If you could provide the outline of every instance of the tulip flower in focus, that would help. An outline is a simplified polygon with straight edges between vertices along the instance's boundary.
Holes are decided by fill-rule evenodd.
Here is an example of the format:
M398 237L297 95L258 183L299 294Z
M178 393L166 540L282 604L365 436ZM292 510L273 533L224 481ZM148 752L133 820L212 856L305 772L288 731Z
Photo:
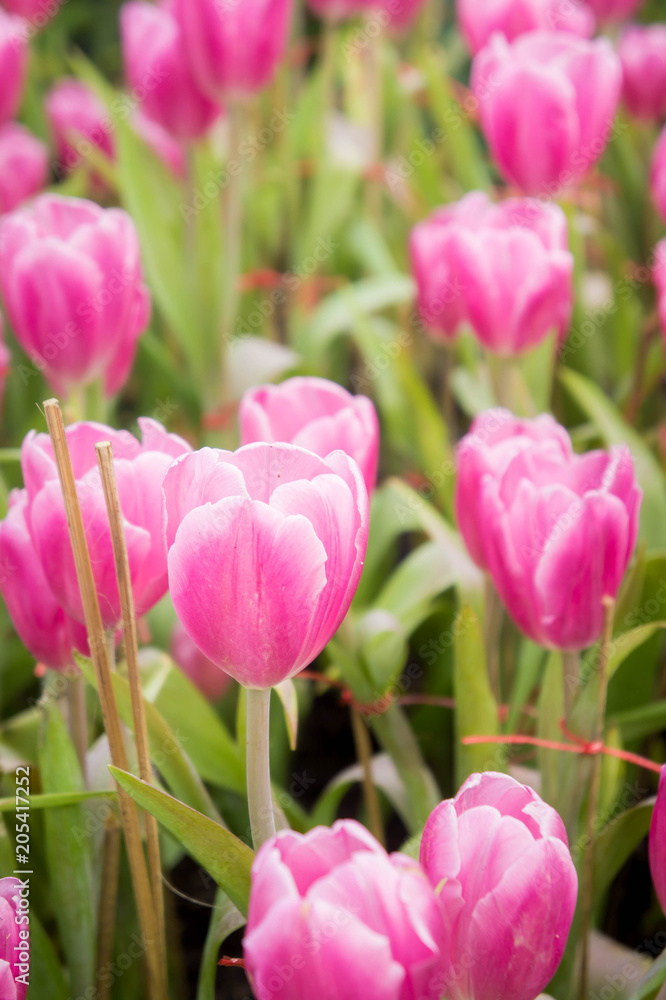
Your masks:
M44 26L57 12L63 0L2 0L2 5L8 10L24 18L32 29L38 29Z
M567 461L573 454L568 433L549 415L542 415L532 420L518 418L506 410L498 408L485 411L475 419L467 436L461 441L457 451L456 515L459 528L471 556L480 568L487 570L489 561L487 550L489 532L484 522L482 499L485 478L500 480L513 460L525 451L536 451L543 455L551 455L554 461Z
M424 322L434 332L452 338L462 323L467 322L485 348L500 355L514 355L535 346L554 330L562 340L568 329L573 305L573 256L569 253L566 216L558 206L513 198L494 206L483 192L473 192L456 204L438 210L413 229L410 242L412 269L417 281L419 310Z
M246 968L257 998L269 995L275 1000L323 996L331 1000L439 1000L439 948L443 930L436 896L418 863L401 854L388 855L366 829L353 820L338 820L331 828L317 827L304 835L285 830L262 846L252 866L252 880L247 927L243 944ZM280 975L280 969L289 969L290 976Z
M652 158L650 179L651 191L653 200L659 211L663 220L666 221L666 126L662 131L655 147Z
M26 24L23 19L0 8L0 125L3 125L15 116L19 108L23 94L27 69L28 49L26 34Z
M265 88L272 80L279 64L284 57L288 39L293 0L176 0L176 16L181 26L190 65L200 88L211 100L219 102L251 96Z
M569 851L565 827L557 812L539 798L534 791L505 775L488 772L470 776L455 797L438 805L427 820L421 843L420 860L438 894L446 928L442 946L442 995L451 1000L496 1000L501 996L513 1000L533 1000L548 985L562 958L577 902L577 874Z
M93 423L77 423L66 428L66 436L72 460L103 621L106 628L115 628L121 619L114 558L107 512L96 459L95 444L102 441L111 441L130 566L130 573L137 616L142 615L163 597L167 589L167 565L163 541L161 484L172 461L190 450L189 445L176 435L168 434L160 424L150 418L139 418L142 442L128 432ZM39 553L45 576L58 603L76 620L83 622L84 616L61 491L49 435L31 432L24 439L21 462L28 499L27 518L35 547Z
M462 32L472 53L476 54L484 47L495 32L501 32L509 42L523 33L540 29L562 31L589 38L595 31L595 19L590 8L577 0L494 0L457 0L457 18Z
M644 0L584 0L591 7L600 22L608 22L622 20L634 14L643 4Z
M157 122L176 139L183 142L196 140L206 133L220 113L220 106L202 94L194 79L193 69L188 62L180 25L175 15L175 0L165 0L158 4L131 0L121 8L120 19L123 56L126 76L130 88L136 88L143 94L142 109L145 115Z
M462 532L472 538L472 549L486 564L498 593L519 628L533 641L548 648L569 651L580 650L598 640L603 630L603 597L616 597L636 543L642 493L637 483L630 451L624 446L576 455L566 448L562 439L542 422L540 430L547 430L546 441L516 447L508 463L500 460L491 472L479 474L473 471L490 464L487 441L496 439L492 428L486 438L486 428L493 425L497 411L488 411L475 420L470 434L459 444L459 464L467 471L458 487L457 507L470 521ZM500 447L510 453L512 446L503 442ZM474 489L477 498L469 500Z
M64 671L74 666L74 649L88 655L89 651L85 626L71 618L57 601L43 571L40 555L32 539L27 518L28 499L26 490L15 490L10 494L8 514L0 523L0 590L17 633L28 650L38 661L55 670Z
M0 215L7 213L42 190L46 183L49 171L49 157L47 147L23 126L14 122L10 122L0 128Z
M229 686L231 678L204 655L189 636L181 623L177 622L172 634L171 643L171 656L175 662L187 676L200 690L209 701L215 702L220 699Z
M104 209L89 201L44 194L32 204L4 217L0 223L0 284L7 316L23 349L59 394L103 377L106 395L116 394L130 375L139 336L147 329L150 312L150 298L144 283L137 232L130 217L121 209Z
M624 30L620 38L619 51L623 72L623 98L628 109L632 115L650 121L660 121L666 114L666 24L653 24L651 25L631 25Z
M131 117L132 128L153 152L176 177L183 179L186 173L186 159L184 151L178 141L157 122L152 120L138 108Z
M494 158L506 180L517 185L528 194L554 196L584 177L601 156L609 139L622 85L621 64L608 39L585 40L563 32L534 31L521 36L512 43L496 34L474 60L472 72L472 87L479 102L482 127Z
M29 880L24 885L20 879L13 877L0 878L0 996L5 1000L25 1000L30 979L29 916L29 902L27 894L29 890Z
M54 140L59 167L66 173L76 168L90 153L96 147L110 159L115 157L115 146L111 120L99 98L80 80L65 78L55 85L45 100L45 111Z
M253 444L233 453L205 448L174 463L164 479L169 586L176 613L192 639L207 657L246 687L265 690L295 675L319 654L339 626L351 603L362 569L368 535L368 497L358 465L342 452L334 452L323 459L304 449L285 444Z
M324 458L332 451L341 450L356 461L361 470L368 494L372 493L376 483L379 447L379 425L374 404L366 396L353 396L337 383L315 377L294 377L276 386L266 385L252 389L245 393L239 408L239 427L241 444L285 442L307 449Z
M649 839L649 856L652 879L662 909L666 914L666 766L664 766L661 773L657 798L652 818Z

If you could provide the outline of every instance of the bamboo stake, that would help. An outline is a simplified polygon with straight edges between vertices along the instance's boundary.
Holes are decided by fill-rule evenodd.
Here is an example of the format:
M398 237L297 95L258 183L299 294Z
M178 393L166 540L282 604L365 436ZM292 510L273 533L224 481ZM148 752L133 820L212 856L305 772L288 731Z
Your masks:
M125 646L125 653L131 697L140 779L152 784L152 771L146 719L138 660L138 642L135 609L131 581L129 561L113 461L112 445L108 442L96 444L96 452L110 525L121 609ZM147 839L147 852L156 918L161 962L165 967L166 959L165 917L158 828L157 819L146 811L144 817Z
M66 511L77 576L83 604L91 656L95 672L104 723L113 764L124 771L128 768L120 721L112 681L106 641L76 487L60 406L56 398L44 402L44 411L51 439ZM149 981L149 997L153 1000L166 1000L167 995L164 968L159 959L157 925L141 836L137 807L129 795L118 786L118 797L139 920L144 941Z

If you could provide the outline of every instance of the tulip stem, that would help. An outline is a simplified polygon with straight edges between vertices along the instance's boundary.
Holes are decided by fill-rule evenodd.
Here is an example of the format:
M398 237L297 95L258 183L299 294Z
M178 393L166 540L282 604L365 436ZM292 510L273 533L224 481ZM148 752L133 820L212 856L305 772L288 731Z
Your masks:
M247 725L246 740L247 762L247 790L251 832L253 844L256 851L266 841L276 834L270 775L269 729L271 689L260 690L247 688Z
M368 730L361 714L356 707L352 706L351 711L352 728L357 758L361 765L363 772L363 788L364 798L369 820L369 828L381 845L385 846L385 838L379 797L374 783L372 769L372 744Z
M400 706L394 702L386 711L372 718L372 724L378 739L393 761L407 791L411 824L410 833L417 833L422 829L431 812L441 799L441 795L431 771L424 760L418 743L406 715Z
M602 763L602 755L598 752L593 758L593 766L588 803L586 841L589 846L584 864L581 904L581 929L580 933L581 949L580 1000L586 1000L588 993L589 969L589 939L591 931L593 904L594 876L594 839L600 792ZM597 663L598 687L597 710L593 740L600 743L603 739L608 685L608 663L611 645L616 602L612 597L606 595L603 599L604 613L604 626Z
M485 628L486 662L489 681L493 695L498 705L502 702L500 663L500 642L503 618L503 607L500 600L490 575L486 573L485 582Z
M68 720L70 736L77 755L84 783L86 783L86 754L88 747L88 733L85 694L85 681L82 674L69 676L67 686Z
M581 684L580 665L580 651L566 651L562 653L564 701L565 717L568 725L571 721L570 716L576 693Z
M244 116L242 103L234 99L228 106L229 138L228 180L224 202L225 260L222 311L222 338L220 346L220 376L223 386L226 372L226 359L233 337L239 302L239 282L242 266L242 236L244 180L242 170L242 158L239 152Z

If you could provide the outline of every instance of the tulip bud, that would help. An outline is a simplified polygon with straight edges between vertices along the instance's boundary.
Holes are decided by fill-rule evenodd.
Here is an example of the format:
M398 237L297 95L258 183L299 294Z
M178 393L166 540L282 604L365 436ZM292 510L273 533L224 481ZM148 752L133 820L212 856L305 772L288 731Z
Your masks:
M662 131L653 153L651 168L651 191L653 199L664 221L666 221L666 126Z
M0 996L9 1000L25 1000L28 988L30 965L29 932L29 909L26 883L15 877L0 878Z
M573 256L569 253L566 217L558 206L511 198L494 206L483 192L473 192L456 204L437 210L430 218L414 227L410 241L411 260L418 290L418 307L424 322L433 332L451 339L464 322L468 323L487 350L503 355L514 355L535 346L555 330L561 340L568 330L573 304Z
M666 766L664 766L661 773L657 798L652 818L649 839L649 856L652 878L662 910L666 913Z
M376 482L379 446L379 427L376 411L371 401L365 396L353 396L338 384L324 379L312 377L295 377L276 386L266 385L246 391L239 408L239 424L241 444L285 442L307 449L324 458L332 451L341 450L358 463L369 495L373 492Z
M623 72L623 96L625 104L632 115L650 121L660 121L666 114L666 24L654 24L652 25L633 25L625 29L620 38L619 51Z
M182 29L190 64L200 88L211 100L223 102L231 98L243 98L259 92L269 84L286 50L293 0L176 0L176 14Z
M4 10L0 6L0 125L4 124L15 116L19 108L23 93L27 69L28 51L25 20Z
M531 789L504 775L489 772L471 776L453 799L442 802L430 815L422 836L420 861L437 891L446 927L442 941L443 975L440 994L450 1000L496 1000L499 996L516 1000L533 1000L548 985L562 958L576 906L577 876L568 848L566 832L559 815Z
M486 0L457 0L457 15L460 28L471 51L476 54L485 46L495 32L501 32L509 42L527 32L538 30L561 31L584 37L592 37L595 27L595 18L589 7L577 0L507 0L495 0L491 3Z
M0 523L0 589L15 629L21 640L35 659L55 670L62 671L74 666L74 649L88 656L89 652L85 627L67 615L56 599L44 575L39 552L34 545L27 522L28 500L26 490L14 490L10 496L8 515Z
M586 3L590 6L600 22L608 22L622 20L632 15L642 4L644 0L586 0Z
M128 552L130 575L137 615L142 615L163 597L167 589L167 569L162 530L162 507L161 484L172 461L190 450L189 445L176 435L168 434L160 424L150 418L138 418L143 440L139 442L132 434L93 423L76 423L65 430L72 461L103 622L106 628L116 628L121 617L110 528L94 444L103 441L111 441ZM28 499L27 519L35 546L40 555L45 576L58 603L76 620L84 622L84 615L69 535L65 509L49 436L32 431L24 439L21 462Z
M229 686L231 678L204 655L189 636L181 623L177 622L172 634L171 645L171 656L175 662L187 676L200 690L209 701L215 702L220 699Z
M28 22L28 27L37 30L42 28L57 12L63 0L3 0L4 7L15 14L19 15Z
M622 75L620 63L608 39L585 40L563 32L536 31L520 36L511 44L496 34L474 60L471 85L479 102L481 123L493 156L506 180L517 185L528 194L554 196L584 177L600 157L609 139L621 89Z
M252 866L252 883L244 948L246 968L256 997L277 1000L322 996L334 1000L439 1000L439 943L442 937L442 922L435 894L418 863L401 854L388 855L375 839L355 820L340 820L330 829L318 827L304 835L286 830L262 846Z
M129 86L142 94L142 108L146 115L156 121L175 138L184 142L195 140L205 134L220 113L220 106L207 98L197 86L187 56L180 26L175 14L175 0L164 0L159 4L132 0L121 7L120 20L123 56L126 76Z
M174 175L181 180L185 178L186 172L186 159L182 146L158 123L142 113L140 109L136 109L131 118L131 124L134 131Z
M99 98L83 83L75 79L64 78L52 89L45 101L45 111L54 140L59 167L65 174L79 166L81 162L89 156L93 148L97 148L111 160L115 158L115 145L112 122Z
M462 472L456 505L476 560L487 566L499 595L520 629L533 641L548 648L574 652L590 645L601 637L604 618L603 597L615 598L636 543L642 492L637 484L631 454L625 446L575 456L562 428L558 434L545 418L538 418L531 429L525 421L517 431L527 439L513 443L504 430L512 427L510 414L500 421L500 431L492 429L499 411L488 411L475 420L471 433L459 444L459 461Z
M366 549L368 529L368 497L359 468L344 452L333 452L324 459L293 445L253 444L233 453L205 448L173 464L164 480L169 586L176 613L194 642L210 660L245 686L264 690L294 676L318 655L336 631L348 609L359 580Z
M21 345L58 394L64 395L74 386L81 386L103 377L106 395L118 393L130 374L138 339L148 325L151 301L143 280L138 237L131 218L121 209L104 209L89 201L44 194L32 204L4 217L0 222L0 285L8 318Z
M10 122L0 127L0 215L9 212L42 190L46 183L49 170L49 155L45 145L20 124Z

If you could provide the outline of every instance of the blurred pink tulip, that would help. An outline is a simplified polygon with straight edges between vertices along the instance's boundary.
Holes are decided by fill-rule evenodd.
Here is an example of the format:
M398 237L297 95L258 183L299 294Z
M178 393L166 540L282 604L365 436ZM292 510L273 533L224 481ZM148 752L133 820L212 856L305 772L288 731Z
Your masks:
M438 210L413 229L410 242L412 269L417 282L419 311L424 322L432 331L448 338L453 337L462 323L467 322L486 349L503 355L513 355L534 347L555 330L561 340L568 330L573 304L573 257L569 251L566 216L557 205L511 198L494 206L483 192L472 192L456 204Z
M39 553L32 540L27 521L28 499L26 490L15 490L10 495L8 515L0 523L0 590L17 633L28 650L36 659L52 669L63 671L74 666L73 650L77 649L87 656L89 652L85 627L68 616L56 600L44 574Z
M270 83L286 52L293 0L176 0L176 14L182 29L191 67L201 89L212 100L220 102L249 96L262 90Z
M569 851L565 828L558 814L531 789L505 775L488 772L471 776L453 799L442 802L430 815L422 837L420 860L438 894L444 920L442 995L451 1000L533 1000L548 985L562 958L576 905L578 877Z
M418 863L401 854L388 855L367 830L353 820L339 820L331 828L317 827L305 834L283 831L260 848L252 867L252 883L244 948L246 967L256 996L282 1000L320 996L330 1000L438 1000L440 995L438 961L442 927L436 896Z
M653 278L657 290L658 302L657 307L664 340L666 344L666 238L657 244L654 255ZM664 194L666 198L666 178L664 178Z
M56 14L63 0L2 0L2 5L8 10L24 18L28 23L28 27L34 31L44 27Z
M106 395L118 393L130 374L138 339L148 325L151 301L143 279L138 238L132 219L121 209L104 209L89 201L46 194L36 199L34 203L4 217L0 222L0 284L7 315L22 347L59 395L103 377Z
M11 354L4 340L4 320L0 312L0 410L4 396L4 391L6 378L10 371L11 359Z
M653 153L651 168L651 190L653 199L664 221L666 222L666 126L661 133Z
M46 183L49 171L49 154L46 146L23 126L12 121L0 127L0 215L10 211L42 190Z
M520 36L512 44L500 35L493 36L488 44L475 58L472 71L472 87L479 102L481 123L494 158L506 180L517 185L528 194L554 196L584 177L601 156L611 135L622 84L621 64L608 39L585 40L563 32L536 31Z
M171 646L171 655L174 661L188 677L200 690L209 701L217 702L228 688L231 681L230 676L218 667L203 654L186 632L183 624L178 621L172 633Z
M586 0L586 2L601 22L617 21L628 17L637 11L645 0Z
M649 839L649 856L652 878L662 910L666 913L666 766L664 766L661 773L657 798L652 818Z
M0 878L0 997L4 1000L25 1000L30 978L29 891L29 881L24 883L16 877Z
M525 33L539 29L563 31L583 37L592 37L595 27L595 19L591 9L579 0L510 0L457 0L457 17L460 28L471 51L475 54L485 46L495 32L501 32L509 42Z
M76 423L65 429L72 460L103 621L106 628L114 628L120 620L120 609L110 531L94 445L102 441L111 441L128 551L132 585L137 615L145 614L167 591L167 568L162 529L162 504L161 485L167 470L174 459L190 451L189 445L176 435L168 434L160 424L150 418L139 418L142 442L128 432L93 423ZM24 440L21 461L28 498L27 516L33 541L39 553L46 578L57 600L72 617L83 623L84 618L63 502L49 436L31 431Z
M45 101L45 111L53 137L60 171L66 173L78 167L81 162L88 158L93 149L97 149L113 161L115 154L115 144L112 121L101 101L85 84L76 79L64 78L54 86Z
M144 94L142 108L147 116L157 122L175 138L183 142L195 140L205 134L220 113L220 105L213 102L202 93L196 83L187 57L180 26L175 15L175 0L163 0L158 5L140 0L131 0L121 7L120 20L123 57L128 85Z
M264 385L247 391L241 401L239 413L240 444L285 442L305 448L324 458L332 451L342 450L358 463L369 495L373 492L376 482L379 447L379 425L374 404L366 396L353 396L336 383L317 377L294 377L278 385Z
M161 125L137 109L131 117L132 128L136 133L175 176L184 180L186 173L186 158L183 148L177 140Z
M365 557L368 528L368 497L358 466L342 452L333 452L324 459L293 445L253 444L233 453L205 448L173 464L164 480L169 586L176 613L203 654L245 686L264 690L294 676L318 655L340 625L355 592Z
M467 436L462 439L457 449L457 479L455 501L458 525L470 555L479 567L487 570L489 559L487 552L488 531L482 506L483 483L486 477L500 481L513 459L525 451L536 450L545 455L553 454L555 460L567 460L573 455L568 433L549 415L542 415L533 420L519 419L507 410L497 408L485 411L475 419Z
M632 115L647 120L661 121L666 114L666 24L653 24L651 25L631 25L624 30L620 38L619 51L623 72L623 96L625 104Z
M19 108L23 94L27 69L28 50L26 29L27 25L23 19L0 8L0 125L4 124L15 116Z
M477 499L473 525L463 530L471 537L477 556L486 562L499 595L520 629L538 645L567 651L580 650L599 639L603 626L603 596L615 598L636 543L642 493L636 481L630 450L623 446L577 456L567 450L559 436L543 424L546 440L518 448L507 464L500 460L493 471L476 476ZM469 483L459 487L458 512L475 502L469 499L476 470L490 462L484 432L496 410L477 418L471 432L459 446L459 464L468 470ZM511 443L501 446L511 453Z

